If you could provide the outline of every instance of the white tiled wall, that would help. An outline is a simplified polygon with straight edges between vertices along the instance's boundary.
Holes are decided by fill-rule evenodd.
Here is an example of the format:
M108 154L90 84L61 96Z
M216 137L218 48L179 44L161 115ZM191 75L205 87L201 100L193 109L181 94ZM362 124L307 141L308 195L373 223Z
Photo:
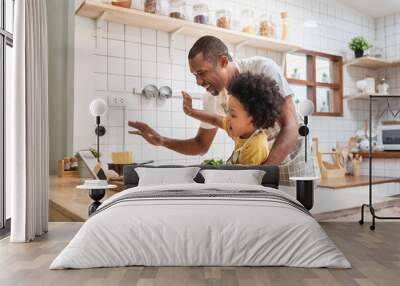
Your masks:
M400 60L400 11L398 13L375 19L376 35L376 46L377 46L383 49L383 57L395 60ZM385 77L387 80L390 87L389 93L394 94L400 94L400 66L396 67L385 69L379 71L379 78Z
M227 159L232 149L231 140L220 130L210 150L204 157L196 156L184 156L163 148L151 146L138 137L127 134L127 120L143 120L165 136L177 138L188 138L196 134L199 123L183 114L181 107L180 91L184 90L194 93L204 92L195 82L188 69L187 54L196 38L178 36L169 57L169 35L164 32L112 23L103 23L103 34L96 49L96 37L95 21L76 16L75 49L75 103L74 150L87 148L95 144L94 124L95 120L88 114L88 105L93 98L119 94L124 95L128 102L126 109L118 108L111 108L101 123L107 127L107 133L101 140L101 150L107 162L110 152L116 150L128 150L134 152L135 161L154 159L159 163L195 163L210 157ZM222 7L229 7L234 17L239 18L241 9L248 8L256 10L256 17L263 12L271 13L279 24L279 11L289 11L289 40L301 44L307 49L316 50L349 57L351 54L347 47L348 41L354 36L362 34L374 43L375 36L375 23L373 19L345 6L338 1L318 0L233 1L208 1L211 12ZM319 136L323 151L333 147L336 141L346 141L363 123L366 118L367 103L355 102L349 106L344 101L344 117L311 117L312 136ZM175 97L166 101L148 100L132 93L133 88L139 92L145 84L167 85L172 87ZM355 91L355 81L367 76L376 76L376 72L358 68L344 69L344 94L349 94ZM260 55L271 57L280 64L283 55L258 49L242 47L235 56L239 58ZM316 20L319 25L316 29L304 28L303 23L307 20ZM201 108L201 99L194 99L194 105ZM189 7L196 1L186 1Z
M389 59L396 60L400 60L400 12L375 19L375 47L382 49L382 57ZM373 159L373 173L378 176L399 177L398 171L400 168L400 160L396 159ZM400 95L400 67L392 67L390 68L379 69L376 73L376 78L378 81L383 78L385 78L390 87L389 93L395 95L395 94ZM387 107L387 102L384 98L377 102L373 102L376 107L377 111L375 114L373 122L375 126L380 119L386 119L393 120L393 117L387 113L383 114L382 118L379 118L382 113ZM394 113L400 110L400 99L389 99L390 107ZM364 160L361 170L362 174L368 174L368 160ZM399 116L397 116L396 120L399 120Z

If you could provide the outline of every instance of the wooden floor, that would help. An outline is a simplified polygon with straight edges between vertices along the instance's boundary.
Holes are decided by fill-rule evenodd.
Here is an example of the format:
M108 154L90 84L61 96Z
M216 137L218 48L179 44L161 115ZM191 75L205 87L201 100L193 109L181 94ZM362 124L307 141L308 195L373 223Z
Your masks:
M160 285L174 286L185 285L225 285L230 286L241 285L245 286L278 285L380 285L388 286L393 285L400 285L400 223L379 221L375 232L369 231L368 224L361 226L354 222L326 223L320 223L331 238L344 253L354 267L348 270L338 269L312 269L281 267L132 267L77 270L48 270L49 265L58 253L63 249L80 227L82 223L50 223L50 229L48 234L32 243L26 244L10 244L7 238L0 241L0 285L5 286L30 285L74 286L79 285L127 285L147 286Z

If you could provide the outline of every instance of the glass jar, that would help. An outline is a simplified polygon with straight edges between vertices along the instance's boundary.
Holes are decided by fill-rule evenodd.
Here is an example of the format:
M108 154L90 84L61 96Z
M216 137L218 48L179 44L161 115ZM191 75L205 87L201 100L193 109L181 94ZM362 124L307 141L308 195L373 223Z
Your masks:
M205 3L195 3L197 4L193 5L193 21L196 23L204 24L208 24L208 12L209 14L208 5Z
M262 36L269 37L274 37L275 31L274 24L270 16L269 18L267 14L264 14L260 16L259 30L259 34Z
M216 26L221 28L230 29L231 23L231 14L228 10L222 9L217 11L216 12Z
M184 12L185 5L185 1L181 0L169 0L170 8L169 16L173 18L181 19L185 19Z
M70 169L73 170L78 170L78 158L74 157L71 157L70 162L71 166L70 164Z
M241 31L247 33L254 33L254 23L253 21L254 17L254 13L252 10L246 9L241 11Z
M281 40L286 41L288 40L288 19L287 21L288 13L286 12L281 12Z
M71 169L71 165L70 158L68 157L64 157L63 162L64 160L64 171L70 171Z
M158 6L159 4L157 0L145 0L144 3L144 11L148 13L151 13L155 14L158 10Z

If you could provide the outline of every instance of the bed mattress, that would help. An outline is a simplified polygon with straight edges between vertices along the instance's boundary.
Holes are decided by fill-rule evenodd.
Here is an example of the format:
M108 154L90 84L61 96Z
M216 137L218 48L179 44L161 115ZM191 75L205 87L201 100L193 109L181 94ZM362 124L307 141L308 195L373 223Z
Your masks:
M309 212L292 197L278 190L261 186L232 184L194 184L187 184L137 187L125 190L106 200L81 228L72 240L50 265L50 269L109 267L140 265L149 266L279 266L348 268L352 266Z

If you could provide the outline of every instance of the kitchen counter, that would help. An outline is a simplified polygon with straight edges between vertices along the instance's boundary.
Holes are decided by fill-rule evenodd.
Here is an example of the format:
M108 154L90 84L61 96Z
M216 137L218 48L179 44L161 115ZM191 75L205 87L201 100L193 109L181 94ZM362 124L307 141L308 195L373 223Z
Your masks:
M361 176L357 177L351 176L344 176L346 177L334 178L322 178L318 186L321 187L334 189L353 188L351 187L368 186L369 184L369 177L367 176ZM372 179L372 183L373 185L380 184L396 182L400 182L400 178L385 177L381 177L375 176Z

